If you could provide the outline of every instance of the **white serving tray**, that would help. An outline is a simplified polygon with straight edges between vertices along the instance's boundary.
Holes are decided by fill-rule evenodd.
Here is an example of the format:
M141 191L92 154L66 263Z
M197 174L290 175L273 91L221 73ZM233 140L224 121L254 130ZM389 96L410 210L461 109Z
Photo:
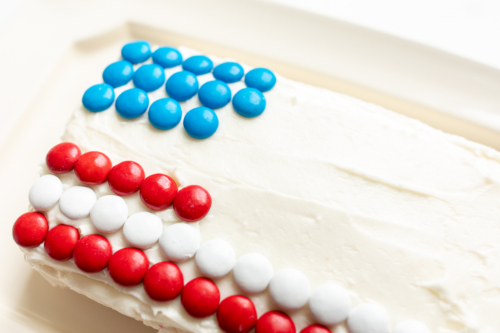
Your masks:
M86 88L100 81L101 71L118 56L120 48L125 42L136 39L146 39L154 43L177 46L183 44L210 54L233 58L251 65L268 67L288 77L355 96L421 120L439 129L500 149L500 71L414 43L332 19L261 1L199 0L170 1L164 0L108 0L72 2L49 0L34 0L25 2L0 31L0 162L0 182L3 186L0 196L0 209L4 217L0 227L0 332L95 332L154 332L149 328L69 290L53 288L26 263L11 236L12 225L17 217L26 211L28 189L36 177L37 165L62 134L64 126Z

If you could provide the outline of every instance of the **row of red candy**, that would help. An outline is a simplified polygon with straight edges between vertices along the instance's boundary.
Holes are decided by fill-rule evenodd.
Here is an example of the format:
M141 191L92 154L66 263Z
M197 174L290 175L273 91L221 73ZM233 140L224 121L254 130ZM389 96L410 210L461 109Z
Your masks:
M93 151L82 154L78 146L72 143L64 142L53 147L46 156L46 163L50 171L56 174L61 174L69 172L74 169L75 174L82 183L88 185L99 185L107 181L111 190L119 196L125 196L133 194L139 191L142 202L149 208L155 211L167 209L173 203L173 210L179 218L187 222L194 222L200 220L207 215L212 203L211 195L200 186L194 185L188 186L178 191L177 185L172 178L164 174L154 174L145 178L144 170L138 163L131 161L125 161L113 166L109 157L100 152Z
M116 283L126 287L136 286L142 282L146 292L151 299L160 302L173 300L180 295L182 305L189 314L196 318L204 318L217 312L217 320L222 330L229 333L246 333L255 327L257 333L295 333L295 326L292 320L286 314L276 311L267 312L258 319L254 304L249 298L239 295L231 296L220 302L220 294L217 285L212 281L202 277L193 279L185 285L183 275L177 265L171 262L161 262L149 267L149 261L146 255L140 250L133 248L124 248L112 254L112 246L105 237L94 234L85 236L81 238L77 229L67 225L59 225L48 231L48 222L43 214L36 212L32 212L24 214L16 220L13 229L14 240L22 247L36 247L45 241L44 248L48 255L55 260L64 261L73 258L76 265L80 270L89 273L98 273L107 267L111 277ZM301 333L331 333L327 328L317 325L310 325L301 331Z

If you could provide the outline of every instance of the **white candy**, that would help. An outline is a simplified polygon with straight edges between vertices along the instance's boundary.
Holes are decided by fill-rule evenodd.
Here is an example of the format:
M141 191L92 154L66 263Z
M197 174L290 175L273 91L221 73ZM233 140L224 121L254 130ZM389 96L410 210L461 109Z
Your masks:
M265 290L268 286L273 274L273 267L266 257L257 253L250 253L242 256L238 259L233 269L233 277L237 285L244 291L248 293L259 293Z
M123 230L124 237L129 244L140 249L145 249L150 247L157 242L162 232L163 226L160 218L155 215L148 212L139 212L130 216L125 223Z
M302 308L307 302L310 295L310 286L309 282L304 274L297 270L292 268L288 268L280 271L274 275L269 284L269 288L271 296L275 303L283 310L296 310Z
M321 285L315 289L309 299L309 308L316 321L321 324L327 326L338 324L346 320L349 314L351 304L349 295L345 289L332 283L330 283Z
M42 212L47 211L56 205L60 198L63 192L63 186L59 178L53 175L44 175L39 178L32 186L29 193L29 199L30 203L36 211Z
M347 328L350 333L389 333L390 329L389 316L383 307L375 304L361 304L354 308L350 313L347 320Z
M124 199L115 195L108 195L102 197L95 203L90 212L90 220L96 229L103 233L111 233L120 229L126 221L128 216L128 207Z
M406 320L408 321L401 322L396 325L393 331L393 333L432 333L430 329L427 326L420 322L415 320Z
M233 248L226 241L219 239L214 239L203 244L198 250L196 254L195 261L198 268L203 275L210 278L219 278L224 276L230 272L235 263L235 254Z
M165 257L171 261L178 262L186 261L194 256L200 246L201 239L199 229L194 225L182 222L183 223L177 223L166 228L161 235L159 239L159 245L161 250Z
M96 196L93 190L87 187L78 186L74 186L65 191L62 195L59 201L59 207L61 212L67 217L73 220L76 220L84 218L88 216L93 206L96 201Z

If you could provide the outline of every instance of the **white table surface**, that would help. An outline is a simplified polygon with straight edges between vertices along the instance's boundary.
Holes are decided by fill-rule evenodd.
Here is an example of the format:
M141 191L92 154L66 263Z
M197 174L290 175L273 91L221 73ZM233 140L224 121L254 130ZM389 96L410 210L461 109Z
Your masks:
M500 24L500 1L495 0L351 0L260 0L262 1L273 2L341 20L370 28L430 46L500 69L500 44L499 40ZM0 29L10 16L24 0L0 0Z
M342 20L431 46L493 67L500 68L500 45L499 41L500 23L500 1L495 0L354 0L267 0Z

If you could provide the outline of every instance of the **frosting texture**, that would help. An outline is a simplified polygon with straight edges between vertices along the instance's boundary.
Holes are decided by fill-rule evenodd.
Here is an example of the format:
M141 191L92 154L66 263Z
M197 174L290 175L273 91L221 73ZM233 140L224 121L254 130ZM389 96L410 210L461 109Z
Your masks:
M256 118L246 118L235 112L230 104L218 110L219 127L212 137L201 141L190 137L181 126L165 131L154 128L148 121L147 113L133 120L121 118L113 108L95 114L78 106L62 140L76 143L83 151L102 151L116 164L129 159L140 163L146 174L164 173L172 177L181 188L193 184L204 186L213 197L212 209L199 225L202 243L218 238L230 243L237 258L247 253L260 253L270 261L275 272L292 267L305 274L313 289L322 284L332 281L349 291L353 305L376 302L387 309L391 326L410 318L423 322L435 333L463 332L492 333L500 327L500 205L500 152L433 129L419 122L354 98L289 80L277 75L276 86L266 94L266 111ZM24 250L30 263L54 284L65 285L119 311L159 329L169 327L186 331L219 332L215 316L195 320L185 312L178 299L165 303L152 301L140 286L125 288L113 282L106 271L90 275L78 271L72 260L62 263L51 261L41 248ZM149 211L136 193L125 198L130 214L146 210L160 218L164 228L181 221L170 208L160 212ZM259 316L276 307L267 292L251 296ZM222 299L241 292L229 274L217 281ZM299 330L315 322L307 307L290 314ZM179 265L187 282L201 275L191 259ZM69 221L84 235L97 232L87 218ZM128 246L121 231L106 235L115 251ZM69 220L56 207L48 211L50 227ZM145 251L151 264L166 260L157 244ZM73 172L59 176L66 191L70 185L81 185ZM180 104L183 115L201 104L196 96ZM107 184L91 186L98 198L112 193ZM168 96L163 88L150 94L151 101ZM240 81L228 84L233 94L246 86ZM186 48L180 48L184 60L198 53ZM197 77L200 85L214 78L211 73ZM165 69L166 80L181 67ZM130 83L115 90L117 94L132 87ZM212 57L215 66L224 60Z

